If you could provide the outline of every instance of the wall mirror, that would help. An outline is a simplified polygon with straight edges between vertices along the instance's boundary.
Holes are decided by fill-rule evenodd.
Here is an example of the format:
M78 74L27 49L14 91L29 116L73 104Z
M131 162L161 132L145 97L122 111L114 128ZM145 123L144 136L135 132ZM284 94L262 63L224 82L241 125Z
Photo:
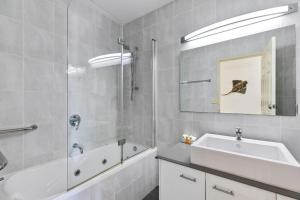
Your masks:
M211 45L180 52L180 110L187 112L206 112L269 115L295 116L297 108L296 101L296 35L295 26L290 26L281 28Z

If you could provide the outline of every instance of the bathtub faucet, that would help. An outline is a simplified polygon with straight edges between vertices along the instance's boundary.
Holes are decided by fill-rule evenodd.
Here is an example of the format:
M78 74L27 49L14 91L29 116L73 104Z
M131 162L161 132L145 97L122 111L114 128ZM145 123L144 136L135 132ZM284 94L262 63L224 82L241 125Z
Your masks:
M0 172L2 170L7 166L8 162L6 158L2 153L0 150Z
M78 148L79 149L81 154L83 154L83 149L78 143L74 143L72 147L74 148Z
M73 115L71 115L69 119L69 124L73 127L74 127L76 131L79 129L80 124L81 120L81 116L77 114Z

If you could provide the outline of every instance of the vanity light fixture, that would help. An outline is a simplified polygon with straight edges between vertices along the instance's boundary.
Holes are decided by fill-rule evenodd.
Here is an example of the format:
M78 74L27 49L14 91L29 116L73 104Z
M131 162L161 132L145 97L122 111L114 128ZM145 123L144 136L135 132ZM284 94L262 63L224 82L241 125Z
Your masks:
M114 53L110 54L102 55L91 59L87 62L91 65L92 68L99 68L111 66L117 65L121 64L121 53ZM124 65L129 64L132 62L132 54L130 53L124 53L123 56L123 63Z
M295 12L298 10L298 5L296 2L295 4L291 4L272 8L258 11L242 15L221 21L211 25L204 27L189 34L181 38L181 43L185 43L191 41L199 39L224 32L256 23L274 18Z

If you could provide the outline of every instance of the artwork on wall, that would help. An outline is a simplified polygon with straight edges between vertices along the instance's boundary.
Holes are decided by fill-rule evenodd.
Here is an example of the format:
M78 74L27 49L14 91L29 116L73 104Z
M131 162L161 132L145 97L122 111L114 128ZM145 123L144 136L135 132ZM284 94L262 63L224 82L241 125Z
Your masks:
M220 91L219 95L220 113L236 113L257 114L261 114L261 70L262 56L256 55L252 56L237 58L233 58L225 60L220 61L219 68L219 83ZM236 81L234 87L232 87L233 81L239 79L240 77L241 81ZM249 81L252 86L248 86L246 94L246 87Z
M223 96L226 96L232 93L238 93L245 94L247 90L247 87L248 81L242 80L233 80L232 83L232 87L231 91L230 91L227 93L223 94Z

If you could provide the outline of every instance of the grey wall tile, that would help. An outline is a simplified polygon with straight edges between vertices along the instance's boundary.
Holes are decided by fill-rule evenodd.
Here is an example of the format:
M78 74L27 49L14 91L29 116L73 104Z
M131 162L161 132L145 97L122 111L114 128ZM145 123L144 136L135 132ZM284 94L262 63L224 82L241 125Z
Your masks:
M144 28L148 27L157 23L157 11L156 10L149 13L144 16L143 17L143 28Z
M54 59L56 63L65 64L67 64L67 38L65 37L55 36L54 39Z
M36 124L44 123L48 123L52 122L52 106L51 97L52 93L51 91L47 91L43 90L45 91L26 91L24 94L24 118L25 124L38 123Z
M70 64L75 67L85 67L88 65L88 61L93 55L93 51L92 46L87 45L83 43L70 41L69 44L68 61L70 62L67 64Z
M53 81L53 64L48 62L44 62L39 60L27 58L25 58L24 61L24 90L27 91L34 91L32 90L39 91L43 91L47 90L52 89Z
M35 26L36 26L49 32L53 32L54 24L54 2L49 0L27 0L24 4L24 18L25 22L28 22Z
M58 36L66 37L67 35L67 28L68 24L67 15L67 5L60 0L56 0L55 2L54 9L54 31L55 35L60 35Z
M172 25L172 21L165 21L165 22L157 24L157 39L159 42L157 43L159 48L164 46L173 44L174 42L175 35L173 26Z
M174 25L174 37L177 38L177 43L179 43L181 37L193 31L194 30L193 25L193 21L192 19L194 18L193 13L190 9L189 11L188 11L184 13L177 14L174 18L173 27Z
M206 1L200 0L196 0L194 1L193 14L193 29L196 30L207 25L214 24L212 23L216 22L216 0Z
M157 19L158 23L163 23L168 22L173 19L174 13L174 3L172 2L162 7L157 10Z
M25 56L31 57L48 61L53 61L54 57L54 36L50 33L41 29L36 28L33 26L26 24L24 28L24 52Z
M93 23L90 22L90 19L87 19L81 16L77 13L70 12L69 14L68 21L68 35L70 40L75 41L80 41L81 43L85 43L89 45L92 45L94 41L94 30Z
M193 0L175 0L173 4L174 4L174 16L178 15L184 12L188 12L189 10L190 14L193 7Z
M5 52L20 55L22 55L22 47L23 43L22 32L22 23L20 22L4 16L0 16L0 52Z
M23 109L24 105L23 98L23 93L22 91L16 92L12 91L10 92L6 92L2 91L4 92L0 92L0 124L2 128L7 128L18 127L23 125Z
M51 161L53 159L52 155L54 141L53 143L53 128L52 124L43 124L41 121L39 124L39 128L36 130L30 133L24 135L24 165L25 167L29 167L37 165L43 163Z
M19 91L23 90L23 74L22 57L14 55L6 54L0 54L0 64L1 68L0 81L0 91Z
M67 65L61 64L54 64L53 69L53 91L67 95L66 93L67 89Z
M84 18L88 20L92 20L94 16L95 10L97 7L93 2L89 0L85 1L79 0L74 0L70 2L69 11L69 13L75 13L79 15L79 16Z
M6 15L6 16L18 19L20 19L22 18L23 8L23 4L22 6L23 1L21 0L1 0L0 3L1 7L0 8L0 14L2 15Z
M124 36L129 36L133 33L135 33L139 31L142 31L143 25L143 19L141 18L134 20L133 21L129 23L124 26L123 27Z

